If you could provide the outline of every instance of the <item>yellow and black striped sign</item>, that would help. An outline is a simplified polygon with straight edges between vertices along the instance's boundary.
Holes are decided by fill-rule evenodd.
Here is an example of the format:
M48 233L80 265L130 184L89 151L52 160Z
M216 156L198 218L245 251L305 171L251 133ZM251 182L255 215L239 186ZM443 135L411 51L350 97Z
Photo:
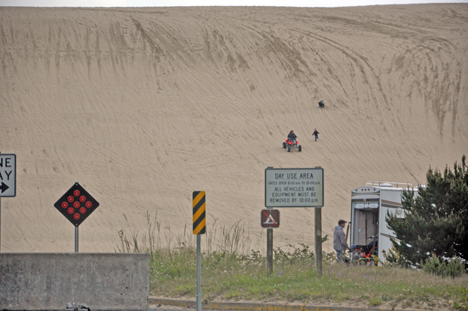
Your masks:
M193 194L193 234L197 235L200 234L205 234L206 232L206 218L205 211L206 207L205 202L205 191L194 191Z

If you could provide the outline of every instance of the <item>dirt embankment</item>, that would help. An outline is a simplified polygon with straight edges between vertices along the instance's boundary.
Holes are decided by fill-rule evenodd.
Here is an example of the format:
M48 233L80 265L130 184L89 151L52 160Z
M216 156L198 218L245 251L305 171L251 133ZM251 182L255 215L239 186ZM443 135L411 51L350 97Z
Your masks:
M102 204L80 227L80 251L113 251L118 239L117 230L128 228L124 218L125 213L132 230L145 231L147 211L158 216L161 237L181 234L191 226L191 192L198 189L207 191L208 234L213 223L228 227L238 221L243 222L254 242L260 235L259 214L264 205L264 171L266 167L323 167L325 172L324 233L330 235L337 219L349 219L351 189L373 179L423 184L428 166L444 168L468 153L468 4L442 4L324 9L240 7L236 8L54 9L24 8L0 8L0 121L1 127L0 152L17 154L17 198L2 199L2 251L73 251L73 227L52 205L77 180ZM281 227L275 234L276 245L300 242L313 243L313 211L309 209L283 209ZM287 153L280 145L291 128L295 130L303 147L302 153ZM316 127L320 133L318 142L314 142L312 132ZM326 109L319 109L317 102L325 99Z

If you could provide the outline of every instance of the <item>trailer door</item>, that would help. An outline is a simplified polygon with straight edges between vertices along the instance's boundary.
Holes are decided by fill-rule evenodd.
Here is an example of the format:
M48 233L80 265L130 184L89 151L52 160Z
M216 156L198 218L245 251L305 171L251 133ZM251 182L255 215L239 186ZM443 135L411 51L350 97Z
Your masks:
M386 220L387 213L391 215L394 215L400 218L404 218L401 201L402 197L403 189L399 188L395 189L381 189L381 204L379 212L379 243L378 256L380 260L385 261L384 253L388 253L389 249L393 248L393 244L390 239L395 237L394 231L388 228Z

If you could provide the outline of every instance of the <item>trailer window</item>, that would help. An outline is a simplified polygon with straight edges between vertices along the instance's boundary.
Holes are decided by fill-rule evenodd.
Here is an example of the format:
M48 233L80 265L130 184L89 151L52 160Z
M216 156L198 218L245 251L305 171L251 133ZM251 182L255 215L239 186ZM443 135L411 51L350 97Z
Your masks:
M379 205L379 203L377 202L373 202L369 203L354 203L354 208L357 209L378 209Z

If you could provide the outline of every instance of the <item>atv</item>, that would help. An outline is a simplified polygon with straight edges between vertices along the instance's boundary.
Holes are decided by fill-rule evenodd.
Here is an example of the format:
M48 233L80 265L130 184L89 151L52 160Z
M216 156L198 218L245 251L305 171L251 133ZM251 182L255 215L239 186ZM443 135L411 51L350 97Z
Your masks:
M368 239L372 238L375 239L368 244L366 245L351 245L350 251L351 255L351 259L357 262L361 263L365 263L369 265L373 262L375 258L378 254L378 241L376 241L375 236L373 236L368 238Z
M288 150L286 151L290 152L292 148L297 148L300 153L302 149L302 148L298 141L296 140L285 139L285 142L283 142L283 148Z

